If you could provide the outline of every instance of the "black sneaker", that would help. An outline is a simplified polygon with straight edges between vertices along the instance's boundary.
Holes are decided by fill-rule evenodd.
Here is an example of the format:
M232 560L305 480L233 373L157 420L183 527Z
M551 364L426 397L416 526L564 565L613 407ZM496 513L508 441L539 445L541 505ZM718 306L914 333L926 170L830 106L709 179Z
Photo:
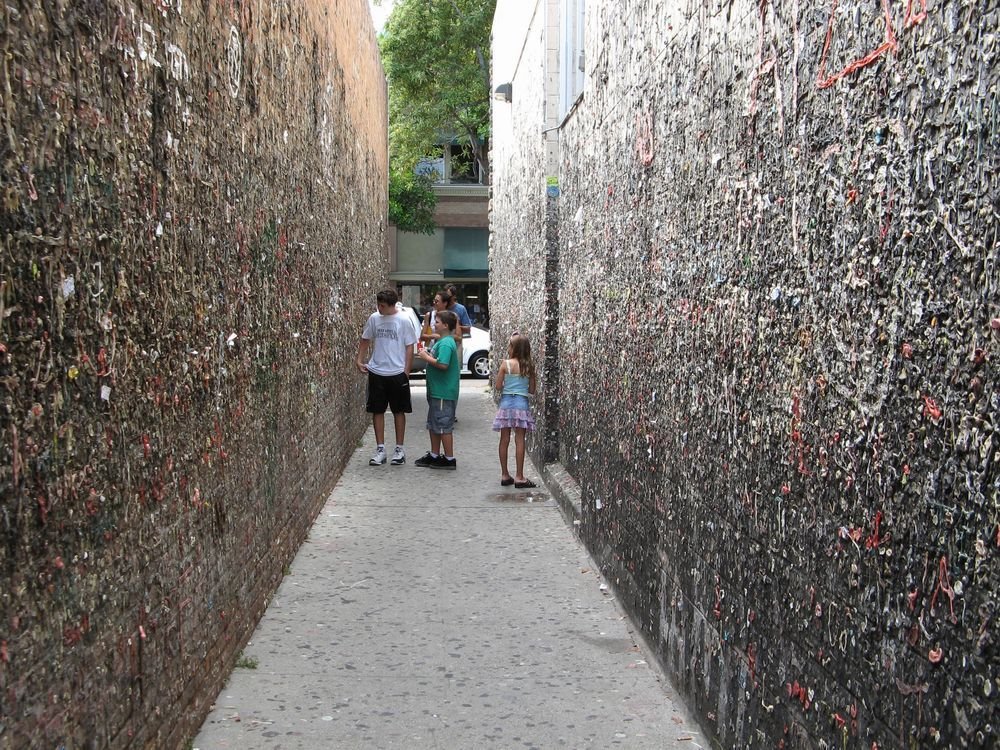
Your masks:
M457 466L457 460L453 458L448 460L444 455L440 455L428 466L433 469L456 470Z
M415 466L420 467L430 467L437 459L432 456L430 452L426 452L422 457L417 459L414 463Z

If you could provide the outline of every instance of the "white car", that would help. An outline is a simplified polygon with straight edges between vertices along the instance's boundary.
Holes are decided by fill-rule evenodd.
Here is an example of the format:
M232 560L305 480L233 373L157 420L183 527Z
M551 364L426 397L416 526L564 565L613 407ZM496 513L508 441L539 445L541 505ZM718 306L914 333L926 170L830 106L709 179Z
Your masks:
M474 325L469 329L470 337L463 337L463 372L467 372L476 378L485 379L490 377L490 360L491 336L487 329Z
M469 336L463 336L462 343L463 360L461 373L482 379L488 378L490 374L490 358L491 338L488 330L474 325L468 330ZM422 373L426 367L426 362L416 356L416 347L411 373ZM413 308L404 307L403 311L420 321Z

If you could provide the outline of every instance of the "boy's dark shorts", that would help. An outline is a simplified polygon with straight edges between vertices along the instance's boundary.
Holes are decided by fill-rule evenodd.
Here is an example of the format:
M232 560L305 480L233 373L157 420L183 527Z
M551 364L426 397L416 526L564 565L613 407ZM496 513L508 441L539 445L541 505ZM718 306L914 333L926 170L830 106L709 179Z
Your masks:
M366 412L376 414L383 414L388 407L393 413L411 413L412 409L409 380L405 373L391 376L384 376L369 372L368 379Z

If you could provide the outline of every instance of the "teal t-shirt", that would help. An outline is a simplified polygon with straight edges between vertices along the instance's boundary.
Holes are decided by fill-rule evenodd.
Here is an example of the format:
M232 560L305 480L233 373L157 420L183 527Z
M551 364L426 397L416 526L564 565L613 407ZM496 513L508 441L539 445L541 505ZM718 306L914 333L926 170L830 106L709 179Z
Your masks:
M429 396L433 398L458 401L459 395L459 389L461 365L458 359L457 346L454 337L446 336L437 341L431 348L431 354L442 364L448 363L447 370L440 369L429 363L426 369L426 383Z

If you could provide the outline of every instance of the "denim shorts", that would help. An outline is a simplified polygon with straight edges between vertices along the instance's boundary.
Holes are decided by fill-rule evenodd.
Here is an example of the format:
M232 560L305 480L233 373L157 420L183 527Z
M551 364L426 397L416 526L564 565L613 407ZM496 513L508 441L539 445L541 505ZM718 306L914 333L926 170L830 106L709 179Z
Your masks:
M501 397L498 407L500 409L519 411L526 411L530 409L529 400L527 396L514 394L504 394Z
M436 434L448 434L453 432L457 401L433 398L428 393L428 409L427 428L429 432Z

